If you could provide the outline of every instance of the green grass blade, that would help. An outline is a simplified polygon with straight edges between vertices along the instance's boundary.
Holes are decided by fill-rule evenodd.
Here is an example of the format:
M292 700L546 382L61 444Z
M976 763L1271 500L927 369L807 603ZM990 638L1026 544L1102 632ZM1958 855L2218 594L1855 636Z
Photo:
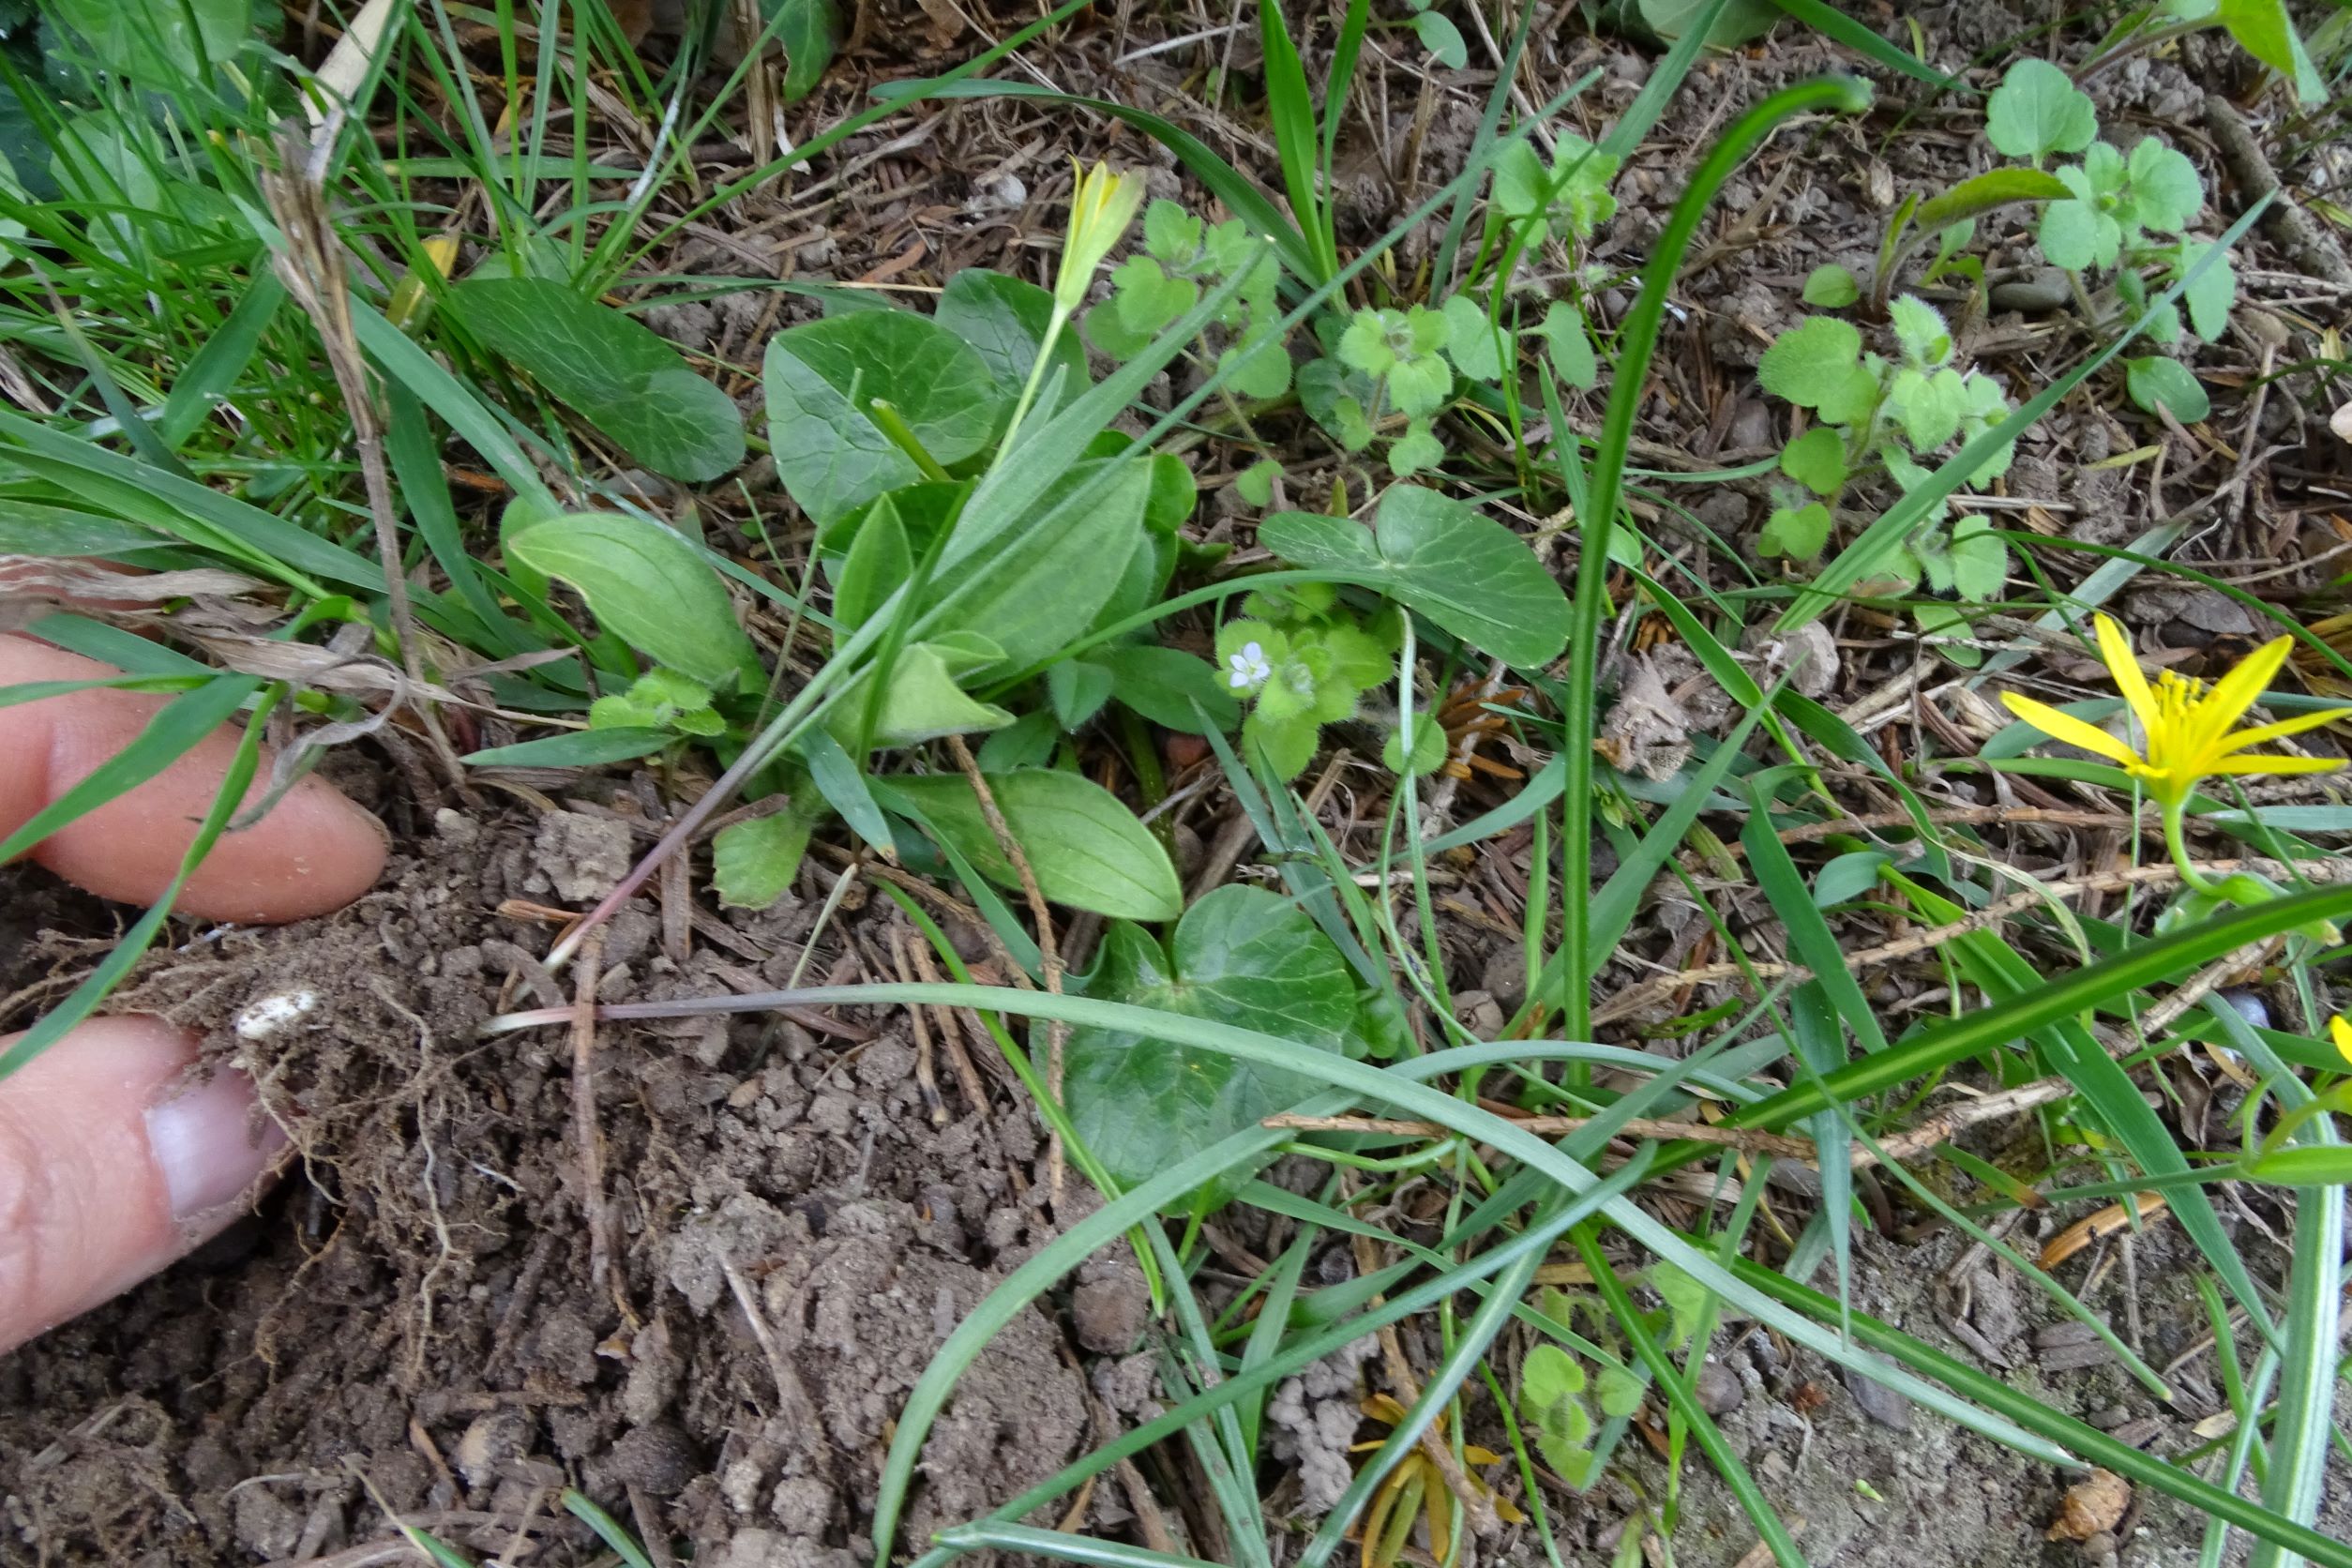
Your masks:
M2072 1083L2097 1119L2145 1173L2165 1177L2187 1175L2193 1168L2169 1130L2142 1096L2127 1071L2101 1047L2078 1016L2056 1018L2025 1033L2041 1047L2050 1065ZM2171 1207L2210 1264L2230 1288L2258 1331L2269 1336L2277 1332L2265 1303L2203 1187L2192 1184L2171 1190ZM1965 933L1947 945L1964 976L1997 1002L2031 993L2039 975L2035 968L1991 929ZM1942 924L1962 920L1968 912L1890 869L1882 873L1915 900L1928 917Z
M1565 1033L1575 1038L1589 1034L1591 917L1590 896L1593 743L1596 722L1599 629L1606 609L1607 543L1621 499L1626 457L1670 290L1705 212L1730 173L1772 129L1790 115L1831 108L1859 109L1867 99L1867 88L1850 80L1809 82L1773 94L1736 121L1696 168L1654 246L1642 276L1640 293L1620 334L1620 353L1583 511L1567 670L1569 694L1563 744L1565 816L1561 880L1562 947L1572 965L1565 978Z
M1268 114L1293 218L1306 237L1315 258L1315 270L1306 280L1317 284L1329 280L1338 270L1331 217L1320 196L1317 151L1319 141L1313 99L1300 57L1282 12L1280 0L1259 0L1259 12Z
M1197 1558L1166 1553L1134 1545L1046 1529L1008 1523L978 1522L941 1530L935 1538L940 1546L954 1555L988 1550L1018 1552L1100 1568L1220 1568L1217 1564Z
M351 301L354 331L359 343L388 378L402 384L474 448L510 487L519 500L550 516L563 510L514 438L475 395L447 369L363 300Z
M1929 1029L1842 1068L1817 1083L1802 1083L1732 1113L1726 1125L1777 1127L1837 1103L1849 1103L2014 1041L2053 1021L2067 1018L2180 973L2239 947L2271 938L2310 921L2352 918L2352 887L2325 887L2228 912L2189 928L2155 938L2009 999Z
M1974 94L1978 91L1957 78L1942 74L1887 40L1860 22L1817 0L1772 0L1785 14L1827 38L1861 54L1882 68L1915 80L1937 91L1955 90Z
M245 295L202 349L183 367L173 383L156 426L163 445L174 451L184 445L247 370L287 293L273 272L256 273Z
M1711 1417L1698 1404L1688 1383L1665 1353L1588 1227L1575 1232L1576 1242L1600 1295L1660 1390L1698 1440L1700 1447L1782 1568L1807 1568L1807 1561L1753 1476ZM1694 1358L1705 1355L1703 1339L1693 1350Z
M638 1541L605 1510L574 1488L565 1487L559 1496L565 1508L589 1526L592 1531L629 1568L654 1568L651 1559Z
M1095 1027L1183 1044L1278 1070L1306 1073L1362 1103L1393 1106L1403 1115L1428 1120L1494 1148L1571 1195L1591 1195L1602 1183L1591 1169L1509 1120L1454 1098L1419 1080L1435 1073L1527 1054L1524 1042L1453 1048L1379 1069L1234 1025L1093 998L984 987L898 984L811 988L654 1003L618 1004L599 1014L616 1020L807 1006L944 1004ZM1259 1128L1238 1133L1136 1188L1066 1232L1014 1274L953 1333L908 1400L885 1470L885 1488L876 1505L877 1556L888 1552L904 1493L929 1426L944 1405L957 1374L1036 1291L1103 1243L1157 1212L1139 1201L1167 1202L1268 1147L1278 1131ZM2052 1459L2056 1455L2005 1421L1989 1423L1965 1404L1805 1322L1792 1319L1632 1201L1613 1198L1601 1209L1609 1221L1658 1257L1685 1271L1735 1306L1770 1317L1798 1343L2000 1440Z
M2165 1493L2192 1507L2300 1554L2321 1568L2352 1568L2352 1546L2296 1523L2056 1410L2047 1404L1861 1312L1850 1318L1858 1339L1920 1373L1963 1392L1980 1404L2088 1462ZM1766 1268L1734 1258L1727 1266L1750 1286L1777 1301L1823 1319L1838 1310L1836 1303Z
M2305 1526L2315 1522L2325 1497L2339 1364L2345 1233L2344 1195L2338 1187L2314 1186L2296 1188L2297 1206L2277 1406L2269 1460L2261 1493L2263 1504L2279 1516ZM2339 1142L2330 1116L2319 1112L2297 1129L2303 1145L2331 1146ZM2292 1559L2279 1543L2266 1540L2254 1546L2248 1568L2284 1568Z

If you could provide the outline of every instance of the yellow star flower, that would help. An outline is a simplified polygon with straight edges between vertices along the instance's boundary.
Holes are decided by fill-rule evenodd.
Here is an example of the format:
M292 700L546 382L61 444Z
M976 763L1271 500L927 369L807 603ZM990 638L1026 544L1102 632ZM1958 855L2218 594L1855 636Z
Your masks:
M1074 314L1083 303L1096 269L1126 231L1141 207L1145 197L1145 177L1134 171L1113 173L1106 163L1098 161L1091 171L1079 170L1073 194L1062 262L1055 288L1055 304L1063 314Z
M2321 773L2344 766L2342 759L2247 755L2247 749L2319 727L2344 716L2343 710L2315 711L2240 731L2233 728L2262 695L2286 657L2293 639L2279 637L2247 656L2211 687L2167 671L2150 687L2121 627L2108 616L2099 615L2095 625L2101 653L2137 721L2144 739L2140 751L2100 728L2028 698L2004 691L2002 699L2013 715L2050 736L2114 761L2144 784L2149 796L2169 811L2178 811L2205 777L2220 775Z
M2352 1023L2340 1014L2330 1018L2329 1030L2332 1042L2348 1065L2352 1067Z

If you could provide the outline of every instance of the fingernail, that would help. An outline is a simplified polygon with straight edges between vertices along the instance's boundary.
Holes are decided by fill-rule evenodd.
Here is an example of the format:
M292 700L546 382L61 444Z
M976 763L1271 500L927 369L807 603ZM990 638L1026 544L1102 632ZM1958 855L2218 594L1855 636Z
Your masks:
M224 1068L195 1088L149 1108L144 1119L152 1153L165 1183L173 1219L185 1222L238 1198L256 1181L287 1139L275 1122L253 1114L257 1100L250 1081L243 1073Z

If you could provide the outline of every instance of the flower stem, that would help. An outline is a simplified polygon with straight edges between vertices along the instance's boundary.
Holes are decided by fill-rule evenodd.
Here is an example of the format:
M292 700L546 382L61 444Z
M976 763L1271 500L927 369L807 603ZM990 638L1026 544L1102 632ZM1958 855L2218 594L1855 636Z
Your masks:
M1051 354L1070 318L1068 312L1057 300L1027 380L1018 400L1005 432L999 444L992 468L1002 462L1010 450L1044 378Z
M2220 887L2194 867L2187 852L2183 835L2185 802L2165 802L2162 808L2166 846L2171 857L2184 882L2192 891L2209 897L2222 897Z

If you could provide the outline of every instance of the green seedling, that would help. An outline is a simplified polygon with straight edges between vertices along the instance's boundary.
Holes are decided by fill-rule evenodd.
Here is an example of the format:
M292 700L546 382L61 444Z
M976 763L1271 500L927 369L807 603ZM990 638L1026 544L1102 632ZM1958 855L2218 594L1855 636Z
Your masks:
M1997 425L2011 407L1998 382L1984 372L1957 364L1952 339L1940 313L1914 295L1895 299L1890 316L1898 354L1892 359L1864 350L1861 330L1834 317L1813 317L1776 339L1758 363L1763 389L1812 412L1820 422L1790 442L1779 460L1780 473L1793 483L1782 488L1757 545L1763 552L1803 564L1817 558L1832 539L1839 499L1856 480L1882 475L1907 491L1928 481L1922 460ZM1948 507L1938 504L1913 529L1871 591L1903 593L1923 581L1934 591L1977 602L1998 596L2007 575L2007 548L1982 519L1970 516L1952 523ZM2005 444L1981 463L1971 480L1982 485L2006 471L2014 450ZM1928 608L1922 624L1949 625L1942 612Z
M1395 656L1402 638L1402 620L1393 608L1364 617L1328 583L1313 583L1256 593L1244 601L1244 616L1219 629L1216 644L1217 658L1231 694L1250 703L1242 736L1282 779L1302 773L1318 750L1322 726L1354 717L1364 693L1394 679Z

